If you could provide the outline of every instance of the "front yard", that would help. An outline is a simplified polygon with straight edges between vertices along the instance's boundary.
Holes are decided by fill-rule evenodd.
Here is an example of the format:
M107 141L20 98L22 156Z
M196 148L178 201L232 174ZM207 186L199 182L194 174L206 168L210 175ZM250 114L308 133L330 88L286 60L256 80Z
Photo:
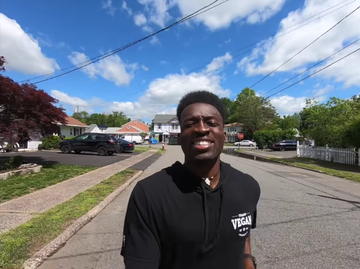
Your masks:
M25 195L35 191L41 189L45 188L63 181L83 174L96 169L98 167L73 165L52 164L50 165L44 165L40 172L26 175L13 176L5 180L0 181L0 204L11 199Z
M334 176L358 182L360 182L360 167L355 165L348 165L337 163L322 161L314 159L302 158L293 158L285 159L275 158L269 157L270 160L299 167L304 168L313 169L324 173L325 174Z
M76 220L82 216L106 198L110 194L118 188L136 173L136 170L128 169L114 175L91 188L77 195L71 199L37 216L25 223L10 231L0 234L0 268L15 269L20 269L25 261L47 244L53 240L67 228Z

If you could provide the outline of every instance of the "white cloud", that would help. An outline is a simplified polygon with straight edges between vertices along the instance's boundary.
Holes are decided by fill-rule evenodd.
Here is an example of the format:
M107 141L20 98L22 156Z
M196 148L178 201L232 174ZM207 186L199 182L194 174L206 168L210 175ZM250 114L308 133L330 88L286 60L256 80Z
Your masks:
M118 9L113 6L112 0L104 0L106 1L102 1L102 8L106 10L108 14L109 13L112 16L116 15L115 14L116 9Z
M169 62L165 60L161 60L160 63L162 65L169 65Z
M334 25L354 9L359 4L353 3L348 5L295 31L291 35L283 36L286 31L283 31L313 15L318 13L337 4L338 0L307 0L302 8L291 12L280 22L279 31L275 36L267 40L266 45L255 48L250 55L242 59L238 64L239 69L249 75L267 74L282 64ZM293 59L278 70L277 72L286 72L303 69L308 65L319 61L334 53L354 39L360 36L360 27L354 27L360 20L360 12L356 12L341 23ZM327 78L333 78L338 82L344 82L345 86L360 85L360 77L354 74L357 67L357 63L360 59L360 55L356 54L324 71L318 75ZM354 49L356 46L347 49L347 53Z
M141 65L141 68L145 71L149 71L149 68L147 66L143 65Z
M107 80L114 82L117 86L126 85L130 83L134 76L133 71L137 69L137 64L125 64L118 55L112 55L100 61L87 66L81 69L81 71L87 74L91 78L96 78L98 75ZM81 66L83 62L89 61L89 57L83 53L77 52L73 52L68 57L72 64Z
M124 0L122 3L122 8L121 6L122 10L125 10L128 14L130 17L132 14L132 9L128 7L126 2Z
M328 93L334 89L334 86L329 84L323 87L318 83L311 92L312 94L308 96L295 97L287 95L280 96L276 97L276 96L270 99L271 104L275 107L280 115L286 115L300 112L304 108L306 104L306 99L315 99L321 102L328 98Z
M221 56L213 59L213 61L209 64L208 64L206 68L206 72L214 72L219 70L223 68L225 64L231 62L232 60L232 56L228 53L227 53L223 56Z
M45 56L42 51L38 41L29 34L26 33L17 22L0 13L0 23L1 27L0 36L0 49L1 55L5 57L7 62L5 66L8 70L15 70L28 75L41 75L55 72L59 67L55 60Z
M153 36L150 40L150 43L153 45L160 45L161 43L157 36Z
M257 23L262 23L275 14L281 9L286 0L255 0L251 1L229 1L210 10L194 18L192 21L203 24L211 30L215 30L229 27L232 23L244 20L248 23L252 24ZM212 1L204 0L137 0L140 4L144 5L144 12L148 14L148 23L153 24L159 27L163 27L174 17L170 14L169 10L176 6L179 8L182 17L186 16L207 5ZM184 24L189 25L189 21Z
M99 100L97 104L101 104L103 112L122 111L128 116L134 118L152 119L156 113L175 113L175 108L182 96L189 92L196 90L205 89L215 93L222 97L230 95L230 90L225 89L221 86L222 78L219 74L219 72L224 65L218 64L220 58L229 58L228 53L223 56L216 58L203 70L199 72L194 72L189 74L179 73L166 75L164 78L159 78L152 81L143 95L134 102L123 101L126 95L122 96L120 101L107 102ZM91 107L90 102L79 98L71 97L65 93L63 93L56 91L52 91L52 94L59 99L60 103L64 103L72 105L81 105L90 109L89 106ZM81 100L85 101L81 104Z
M147 22L147 20L144 14L143 13L139 13L134 16L134 21L137 26L142 26L146 24Z
M229 1L194 18L194 20L205 25L211 30L216 30L229 27L233 23L242 20L246 20L246 22L251 24L260 23L265 21L281 10L282 7L286 0L254 0L250 1ZM195 1L191 0L178 0L178 6L183 16L187 15L209 4L212 1L204 0Z

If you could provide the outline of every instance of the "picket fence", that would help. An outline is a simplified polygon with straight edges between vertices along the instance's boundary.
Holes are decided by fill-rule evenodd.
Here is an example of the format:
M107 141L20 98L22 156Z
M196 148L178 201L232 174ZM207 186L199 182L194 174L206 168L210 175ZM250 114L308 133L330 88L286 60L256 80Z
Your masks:
M358 153L352 149L340 148L320 147L316 147L305 145L298 144L297 149L297 156L300 157L310 158L315 159L332 162L352 165L356 165L356 164L360 166L360 158L356 158L360 153L360 149Z

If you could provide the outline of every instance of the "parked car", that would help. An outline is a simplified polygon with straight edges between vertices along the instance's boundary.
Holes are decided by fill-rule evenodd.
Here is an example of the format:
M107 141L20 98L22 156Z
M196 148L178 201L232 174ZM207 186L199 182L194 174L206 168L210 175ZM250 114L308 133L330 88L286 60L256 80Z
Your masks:
M245 146L252 147L256 147L256 142L254 142L250 140L241 140L243 141L236 142L235 141L234 146Z
M283 151L288 150L296 150L297 148L297 140L283 140L269 145L269 148L273 150L279 150Z
M133 151L135 146L134 143L132 143L123 139L118 139L119 145L120 145L119 148L118 152L120 153L123 152L128 151L132 152Z
M108 134L98 133L85 133L75 137L71 139L66 140L62 140L59 144L59 149L64 153L70 153L73 151L78 154L83 151L92 152L96 152L102 156L108 155L112 155L116 152L118 152L120 148L120 144L117 139L113 136Z

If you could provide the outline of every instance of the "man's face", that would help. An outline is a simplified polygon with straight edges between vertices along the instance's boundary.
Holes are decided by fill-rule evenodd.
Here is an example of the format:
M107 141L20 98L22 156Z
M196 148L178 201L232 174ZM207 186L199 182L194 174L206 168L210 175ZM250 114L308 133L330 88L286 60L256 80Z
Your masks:
M225 137L223 130L223 120L218 110L212 105L201 103L195 103L186 107L181 114L181 123L180 121L181 131L179 141L183 151L187 160L212 160L217 158L222 153Z

